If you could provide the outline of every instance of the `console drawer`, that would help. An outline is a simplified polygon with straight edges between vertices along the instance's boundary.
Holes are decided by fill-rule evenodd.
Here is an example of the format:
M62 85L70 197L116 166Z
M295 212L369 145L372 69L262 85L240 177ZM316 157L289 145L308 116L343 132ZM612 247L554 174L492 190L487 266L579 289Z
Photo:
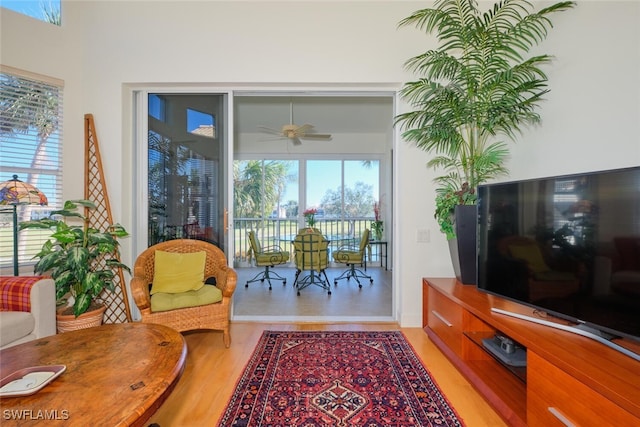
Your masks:
M461 355L462 343L462 328L463 308L434 289L429 288L428 305L428 327L432 330L446 343L446 345L458 355Z
M527 388L527 424L532 427L541 426L547 427L560 426L626 426L639 425L640 420L630 413L599 394L584 384L530 351L527 357L527 369L528 373Z

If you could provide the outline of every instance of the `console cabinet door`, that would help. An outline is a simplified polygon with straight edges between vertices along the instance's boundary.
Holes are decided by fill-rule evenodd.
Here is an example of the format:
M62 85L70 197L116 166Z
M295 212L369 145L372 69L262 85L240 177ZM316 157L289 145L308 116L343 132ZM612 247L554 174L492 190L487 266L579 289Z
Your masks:
M446 344L449 348L455 352L458 356L462 356L462 330L463 308L434 289L429 288L428 307L428 325Z
M578 426L625 426L640 425L640 420L633 415L599 394L584 384L548 362L529 350L527 362L528 379L527 386L527 424L531 427Z

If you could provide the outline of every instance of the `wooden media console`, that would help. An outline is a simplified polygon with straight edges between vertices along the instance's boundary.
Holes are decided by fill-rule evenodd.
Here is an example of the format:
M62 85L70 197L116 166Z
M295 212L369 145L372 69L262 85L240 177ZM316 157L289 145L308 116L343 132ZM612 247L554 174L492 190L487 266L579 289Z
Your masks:
M424 278L423 283L423 327L428 336L509 424L515 426L625 426L640 425L640 362L587 337L494 312L490 309L495 308L532 317L545 315L529 307L477 290L475 286L461 284L453 278ZM483 339L492 339L497 333L509 338L526 351L526 367L516 367L505 364L485 348ZM618 344L640 354L640 344L626 340L615 340ZM551 317L543 318L569 326L569 322Z

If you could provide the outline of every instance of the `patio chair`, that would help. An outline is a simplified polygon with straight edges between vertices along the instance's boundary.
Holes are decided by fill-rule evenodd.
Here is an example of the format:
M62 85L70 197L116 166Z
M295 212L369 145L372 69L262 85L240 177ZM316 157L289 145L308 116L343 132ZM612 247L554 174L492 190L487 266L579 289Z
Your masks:
M358 284L359 288L363 288L360 282L360 278L368 279L373 284L373 278L362 271L362 270L355 268L356 264L363 265L366 271L366 255L365 251L369 242L370 229L365 229L361 237L359 246L344 246L333 252L332 256L335 262L345 264L349 267L340 276L334 279L334 284L337 285L338 280L354 278Z
M320 232L310 231L311 229L302 229L295 238L293 242L295 253L296 274L294 284L297 289L297 295L299 296L301 290L311 285L319 286L328 291L328 295L331 295L331 286L325 271L328 266L328 248L329 242ZM305 276L303 272L309 272Z
M251 251L255 260L256 267L264 267L264 270L260 272L254 277L246 282L245 287L248 287L250 283L258 281L262 282L267 281L269 285L269 290L272 290L271 280L279 280L283 281L283 285L286 285L286 279L270 269L277 265L281 265L287 263L290 258L289 252L284 250L279 246L274 245L265 247L262 246L253 229L248 235L251 247Z

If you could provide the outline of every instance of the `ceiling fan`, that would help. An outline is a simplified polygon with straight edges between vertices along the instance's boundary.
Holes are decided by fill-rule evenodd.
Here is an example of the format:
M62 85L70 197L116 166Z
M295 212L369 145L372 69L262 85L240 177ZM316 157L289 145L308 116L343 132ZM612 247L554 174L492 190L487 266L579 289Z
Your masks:
M277 139L291 139L294 145L301 145L303 139L327 140L331 140L332 136L331 134L321 134L313 132L314 126L310 124L298 125L294 125L293 114L293 102L290 100L290 120L289 124L284 124L280 130L262 126L258 127L262 131L273 135L277 135Z

